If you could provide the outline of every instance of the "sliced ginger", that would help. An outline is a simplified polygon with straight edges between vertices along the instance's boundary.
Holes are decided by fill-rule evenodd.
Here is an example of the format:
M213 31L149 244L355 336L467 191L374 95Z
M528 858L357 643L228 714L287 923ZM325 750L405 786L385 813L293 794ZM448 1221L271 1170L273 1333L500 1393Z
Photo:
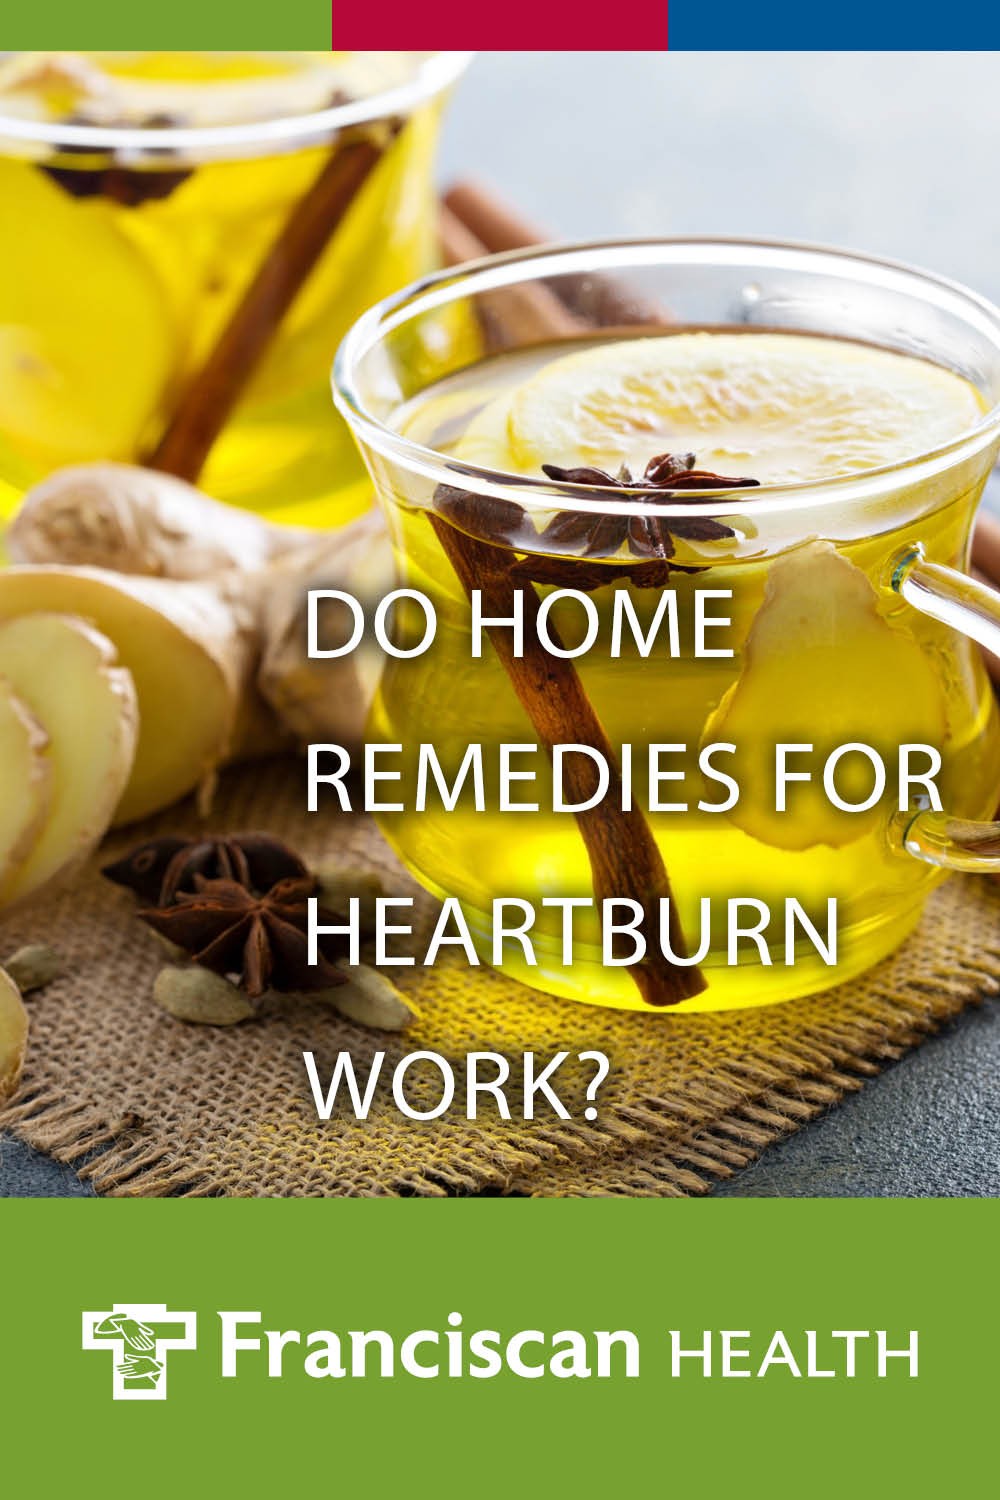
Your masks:
M0 677L0 764L3 780L3 793L0 797L0 885L27 856L47 814L51 791L51 764L45 753L49 738L43 728L4 678Z
M392 561L382 514L374 512L328 534L280 528L222 506L167 475L111 463L67 468L32 490L8 537L16 565L0 571L0 621L53 611L85 618L113 642L134 683L139 705L139 738L132 770L113 821L124 824L156 811L197 789L210 791L215 771L228 761L318 740L360 738L376 675L364 651L343 658L309 661L306 646L306 595L309 588L344 588L364 598L377 597L392 585Z
M27 897L72 868L94 848L104 834L130 775L137 739L137 705L131 677L117 662L113 644L84 621L66 615L38 613L0 624L0 663L5 677L49 735L45 755L51 772L51 799L45 819L26 856L10 870L0 886L0 902L6 904ZM7 795L15 790L8 782Z
M741 799L728 815L745 832L769 846L799 850L822 844L840 847L861 836L880 816L877 805L867 813L849 813L831 806L820 783L789 786L786 812L775 812L774 784L775 744L813 744L818 758L847 743L869 744L892 766L902 742L941 746L947 724L942 687L931 663L913 638L888 623L879 613L877 595L867 576L829 543L814 541L777 559L770 568L763 602L747 635L740 677L725 695L706 727L703 741L733 742ZM870 765L845 761L837 783L842 796L862 800L870 786Z
M28 1035L28 1018L18 987L6 972L0 967L0 1102L8 1097L15 1089L20 1077Z
M238 705L246 693L247 662L250 653L249 630L239 607L229 605L217 588L201 583L130 577L98 569L44 566L10 568L0 572L0 620L56 610L90 620L116 647L120 661L131 675L139 703L140 728L134 763L114 818L117 823L129 822L176 801L209 777L230 751Z

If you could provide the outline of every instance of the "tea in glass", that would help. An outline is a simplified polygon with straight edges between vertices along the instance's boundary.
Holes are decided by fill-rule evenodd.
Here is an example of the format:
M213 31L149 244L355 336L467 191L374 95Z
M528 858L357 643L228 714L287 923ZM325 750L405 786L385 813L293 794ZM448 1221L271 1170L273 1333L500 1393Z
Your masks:
M598 911L578 913L571 964L563 960L561 910L545 910L545 898L594 896L594 870L576 818L553 809L550 757L525 753L536 812L497 811L498 746L541 747L536 725L497 651L471 651L470 603L441 526L473 540L480 573L557 599L548 616L564 646L579 642L589 627L583 594L601 621L592 646L572 664L646 816L668 874L675 913L708 985L679 1008L710 1009L765 1003L826 988L871 966L911 931L941 870L906 853L898 816L918 808L929 781L953 819L992 816L1000 783L1000 728L995 701L975 645L956 629L906 605L892 584L900 560L918 552L932 563L963 567L976 504L996 450L995 393L955 367L866 336L871 300L857 292L858 317L845 317L828 284L809 286L812 251L722 243L723 247L598 247L598 254L678 261L664 281L664 303L683 301L685 278L732 259L719 322L578 337L509 348L413 388L399 359L397 403L380 405L365 381L367 350L392 352L373 315L341 351L341 406L353 419L392 527L401 581L433 598L439 627L432 651L386 663L368 736L414 757L421 741L433 741L443 764L456 771L470 743L484 746L489 806L381 813L381 828L419 880L437 894L459 897L483 958L489 959L493 902L518 895L534 905L535 967L511 943L502 967L530 984L582 1000L629 1008L642 1003L629 969L603 963ZM751 285L757 310L765 271L787 274L783 253L813 294L779 299L789 323L731 318L736 291ZM831 900L836 902L836 962L800 930L786 932L790 898L825 937ZM758 902L770 923L732 954L731 904ZM727 621L713 654L692 649L706 592ZM529 273L558 288L559 251L533 261ZM592 247L564 253L573 274ZM728 772L739 791L734 799L713 770ZM635 626L612 647L623 612ZM511 280L510 259L496 262L498 281Z
M327 384L330 350L363 309L435 263L436 233L431 172L443 91L460 67L460 55L420 53L172 52L12 53L0 65L0 477L10 509L21 491L58 466L91 460L149 461L183 394L213 349L294 210L334 154L366 139L375 145L374 158L309 276L246 384L198 479L210 494L281 520L323 525L342 521L368 504L369 490L348 432L330 413Z

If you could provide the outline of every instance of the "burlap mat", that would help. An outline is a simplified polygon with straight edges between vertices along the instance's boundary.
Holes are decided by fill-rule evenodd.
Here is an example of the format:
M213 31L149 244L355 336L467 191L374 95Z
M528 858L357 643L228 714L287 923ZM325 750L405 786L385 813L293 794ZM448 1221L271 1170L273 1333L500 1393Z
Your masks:
M695 1194L754 1158L771 1140L800 1126L971 1003L1000 989L1000 889L984 880L956 879L936 892L920 931L898 955L861 980L806 1001L741 1013L677 1017L617 1013L543 997L485 968L471 970L463 961L394 973L419 1006L421 1016L405 1033L390 1036L358 1028L313 1002L229 1030L183 1025L160 1013L151 1001L151 984L164 958L153 937L131 917L132 897L97 878L98 864L154 831L195 827L194 811L184 807L114 839L66 891L0 920L0 952L40 939L55 944L68 964L67 976L29 998L32 1034L22 1087L0 1114L0 1127L81 1170L101 1193L117 1195L390 1195L500 1192L645 1196ZM595 1125L581 1118L587 1068L562 1091L575 1105L573 1119L500 1120L488 1107L476 1122L456 1108L438 1120L417 1123L401 1117L381 1090L366 1122L343 1115L318 1123L301 1060L302 1050L313 1050L322 1074L344 1048L365 1073L375 1050L387 1052L386 1069L407 1052L426 1048L455 1060L459 1071L470 1051L551 1053L603 1050L613 1062ZM371 824L362 818L305 814L301 767L280 761L228 776L210 821L214 829L268 828L310 855L380 868L391 893L416 893ZM425 1109L438 1098L432 1076L411 1075L410 1094ZM434 903L422 896L422 921L433 919Z

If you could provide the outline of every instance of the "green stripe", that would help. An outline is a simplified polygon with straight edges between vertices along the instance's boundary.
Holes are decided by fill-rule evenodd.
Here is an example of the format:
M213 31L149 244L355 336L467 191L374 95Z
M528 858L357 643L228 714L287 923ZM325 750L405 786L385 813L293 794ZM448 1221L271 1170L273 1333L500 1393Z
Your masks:
M36 6L22 4L8 8L2 27L5 48L115 49L148 48L291 49L304 48L327 49L330 45L330 0L171 0L142 4L140 0L44 0Z

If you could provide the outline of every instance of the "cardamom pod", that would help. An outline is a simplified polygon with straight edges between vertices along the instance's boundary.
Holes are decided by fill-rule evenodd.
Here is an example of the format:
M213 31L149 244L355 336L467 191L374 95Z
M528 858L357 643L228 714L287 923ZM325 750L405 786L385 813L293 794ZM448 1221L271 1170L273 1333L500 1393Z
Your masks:
M346 1018L361 1025L385 1031L403 1030L413 1018L415 1013L403 993L379 970L364 964L350 965L344 960L335 960L335 966L347 976L348 982L325 993L331 1005Z
M256 1014L256 1008L243 991L222 976L195 964L183 967L168 966L162 969L154 981L153 997L163 1010L178 1020L216 1026L231 1026L248 1019Z
M352 897L359 898L359 913L360 931L363 936L373 936L377 930L376 917L376 901L385 894L381 876L369 870L334 864L317 867L315 872L320 888L320 900L322 905L333 911L346 915L348 900Z
M64 966L60 956L46 944L35 944L22 947L5 960L3 966L23 994L44 987L62 974Z

